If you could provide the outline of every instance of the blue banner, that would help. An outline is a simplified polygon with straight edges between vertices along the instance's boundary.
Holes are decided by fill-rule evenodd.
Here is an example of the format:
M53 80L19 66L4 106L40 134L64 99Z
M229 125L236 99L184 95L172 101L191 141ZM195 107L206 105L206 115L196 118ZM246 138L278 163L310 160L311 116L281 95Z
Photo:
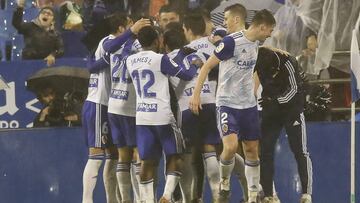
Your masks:
M24 61L0 62L0 73L7 83L9 88L0 91L0 128L21 128L32 127L34 118L40 111L42 106L37 99L34 93L26 89L26 79L39 70L47 67L45 61L41 60L28 60ZM74 58L70 59L57 59L55 66L60 66L64 65L78 67L85 67L87 62L83 59Z

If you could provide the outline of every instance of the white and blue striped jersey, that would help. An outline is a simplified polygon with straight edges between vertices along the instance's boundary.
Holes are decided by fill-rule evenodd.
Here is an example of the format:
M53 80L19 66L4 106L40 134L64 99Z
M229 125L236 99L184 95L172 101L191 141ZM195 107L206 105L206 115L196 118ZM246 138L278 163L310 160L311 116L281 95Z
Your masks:
M108 105L109 94L111 87L110 64L109 63L109 68L106 68L102 69L97 73L91 73L90 76L88 90L88 95L86 99L88 101L104 105ZM100 60L98 59L104 58L108 63L107 54L104 50L103 45L106 40L115 38L116 37L112 35L108 35L110 36L105 37L100 41L97 49L95 53L95 60Z
M189 102L192 95L196 83L197 77L196 75L191 81L185 81L180 79L176 77L170 77L170 82L175 92L177 98L180 111L184 111L188 109L189 109ZM204 84L200 95L201 99L201 103L204 104L215 103L216 82L214 81L208 81L208 79L204 80ZM198 51L190 55L197 55L204 63L207 59L206 55L202 52ZM169 58L175 58L179 50L180 49L175 49L177 50L174 50L168 54ZM184 62L185 67L189 67L189 63L185 57ZM197 70L197 76L200 71L200 69Z
M175 121L173 113L171 111L170 105L169 84L168 80L169 76L177 76L190 81L197 71L194 68L191 74L187 75L188 71L183 69L183 66L177 64L165 55L159 54L152 51L142 51L128 57L125 64L131 76L137 94L136 101L136 125L166 125L174 122Z
M221 60L219 67L219 76L216 100L217 106L225 106L238 109L243 109L253 107L257 104L254 92L254 88L253 73L257 58L259 43L259 41L252 42L245 37L243 31L241 31L229 35L223 38L222 42L217 47L214 52L215 56Z
M129 39L119 50L114 53L110 55L111 77L111 89L109 97L108 112L115 114L135 117L136 113L136 94L135 89L128 71L124 65L126 58L131 54L139 52L141 50L141 46L137 40Z

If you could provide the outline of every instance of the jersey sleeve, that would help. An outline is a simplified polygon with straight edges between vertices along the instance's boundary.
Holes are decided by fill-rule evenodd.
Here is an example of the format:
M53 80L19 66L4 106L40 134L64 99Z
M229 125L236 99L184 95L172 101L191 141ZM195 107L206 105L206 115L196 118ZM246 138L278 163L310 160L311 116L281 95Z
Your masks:
M235 42L233 38L229 36L227 36L223 38L223 39L219 44L214 51L215 56L222 61L230 58L235 55L234 54Z
M163 55L162 59L161 60L161 72L166 75L177 77L184 80L189 81L195 76L197 69L197 67L193 65L189 65L191 66L187 69L185 68L184 64L178 64L172 60L166 55Z
M285 61L285 66L288 73L288 87L286 91L276 99L281 104L283 104L289 102L295 95L298 91L298 85L295 76L295 69L292 63L291 64L289 60L286 63Z
M113 39L108 39L103 43L103 47L106 52L113 53L120 49L123 44L132 36L132 33L130 29L129 29L124 32L124 33L117 37Z

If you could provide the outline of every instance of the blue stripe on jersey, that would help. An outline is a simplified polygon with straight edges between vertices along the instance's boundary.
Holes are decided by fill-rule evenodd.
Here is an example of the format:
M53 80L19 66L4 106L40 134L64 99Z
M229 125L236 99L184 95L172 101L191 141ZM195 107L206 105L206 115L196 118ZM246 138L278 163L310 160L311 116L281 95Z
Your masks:
M120 49L123 44L131 37L132 33L130 29L127 30L119 36L116 37L116 38L108 40L109 39L104 40L103 47L104 51L109 53L113 53Z
M214 52L215 56L222 61L225 60L226 60L234 56L235 42L234 38L230 36L225 36L222 41L217 47Z
M166 55L163 55L162 59L161 60L161 72L166 75L174 76L184 80L189 81L194 77L197 71L197 69L194 65L190 65L190 67L187 71L183 64L177 64Z

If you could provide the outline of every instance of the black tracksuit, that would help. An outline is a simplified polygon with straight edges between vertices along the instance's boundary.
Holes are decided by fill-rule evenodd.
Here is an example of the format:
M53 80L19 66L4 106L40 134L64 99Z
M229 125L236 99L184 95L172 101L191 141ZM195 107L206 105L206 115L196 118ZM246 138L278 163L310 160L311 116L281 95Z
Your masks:
M307 142L305 122L303 113L304 103L304 82L301 71L295 58L291 56L287 56L264 48L260 48L257 64L255 68L257 72L263 88L262 95L262 118L261 127L262 137L260 141L261 153L260 157L261 163L261 169L260 182L264 190L265 196L272 196L273 191L274 159L274 149L282 128L285 128L291 149L295 157L298 166L298 170L301 181L303 193L312 193L312 163L306 146Z

